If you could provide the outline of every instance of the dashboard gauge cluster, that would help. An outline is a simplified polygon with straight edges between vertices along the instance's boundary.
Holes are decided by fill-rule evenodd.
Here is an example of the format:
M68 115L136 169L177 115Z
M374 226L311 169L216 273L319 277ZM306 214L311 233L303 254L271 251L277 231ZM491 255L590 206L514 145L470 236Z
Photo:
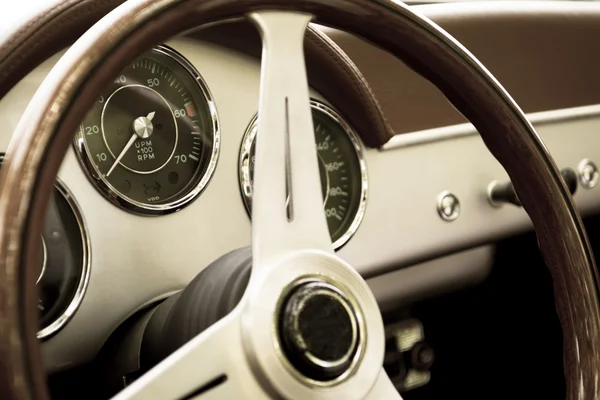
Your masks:
M363 155L362 147L359 137L335 110L321 102L312 99L311 104L315 136L317 146L322 192L326 217L334 248L339 249L349 240L356 231L362 220L365 211L368 189L368 181L366 165ZM239 173L242 196L248 212L251 212L255 146L257 133L257 116L251 122L245 133L243 140L239 158L240 169Z
M217 112L209 90L200 75L184 57L169 47L162 45L148 51L128 65L106 88L86 116L75 138L74 146L81 164L98 191L110 201L125 210L141 215L162 215L180 210L197 198L208 183L216 167L220 149L220 134ZM313 99L311 105L318 154L324 209L334 248L339 249L350 239L360 225L365 211L368 188L367 170L360 139L356 133L332 107ZM239 159L239 178L243 200L247 210L251 211L257 120L255 115L244 134Z
M158 46L139 57L123 70L103 92L85 118L75 139L75 145L80 161L98 190L110 201L129 211L140 214L159 215L180 210L196 198L208 183L216 166L220 143L220 135L217 114L210 92L197 71L178 53L166 46Z
M89 237L83 216L72 194L61 181L57 180L47 208L44 228L39 243L39 252L36 285L38 292L38 300L37 304L39 326L37 335L38 339L45 339L58 332L72 318L82 301L89 281L91 261L91 251ZM0 154L0 163L4 157Z

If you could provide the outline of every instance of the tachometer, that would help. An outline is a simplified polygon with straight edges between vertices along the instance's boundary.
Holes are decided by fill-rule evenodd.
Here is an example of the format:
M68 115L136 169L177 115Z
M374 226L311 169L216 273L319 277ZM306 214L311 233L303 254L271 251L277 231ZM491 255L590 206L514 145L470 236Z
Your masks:
M143 214L162 214L180 209L194 199L207 184L215 168L219 150L219 128L215 107L207 87L196 70L180 55L166 46L159 46L141 56L124 69L105 90L84 119L75 141L80 160L95 185L109 200L127 210Z
M346 243L356 231L363 217L366 204L368 182L367 177L366 164L363 157L361 142L357 135L335 110L320 102L313 100L311 104L317 149L325 213L334 248L338 249ZM254 166L255 140L257 131L256 116L251 122L244 136L240 156L240 182L243 199L247 209L250 213L251 206Z

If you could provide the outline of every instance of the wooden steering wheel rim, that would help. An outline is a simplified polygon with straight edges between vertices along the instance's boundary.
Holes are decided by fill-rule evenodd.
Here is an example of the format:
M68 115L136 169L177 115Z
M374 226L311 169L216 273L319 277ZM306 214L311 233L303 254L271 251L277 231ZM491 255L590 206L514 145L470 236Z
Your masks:
M1 172L0 219L0 391L6 399L47 399L48 395L39 344L36 338L37 324L35 279L31 259L37 246L46 207L58 170L81 120L105 86L127 64L149 47L173 35L203 24L239 17L252 11L274 9L304 12L315 15L315 22L342 29L360 36L395 55L438 87L460 112L474 124L492 153L506 169L536 230L541 250L554 280L555 298L564 338L564 368L567 380L567 399L578 399L596 395L600 373L600 315L598 301L598 276L594 260L581 219L553 161L532 126L510 96L482 65L464 48L436 25L403 5L389 0L206 0L131 0L112 12L78 40L52 70L30 103L10 143L7 161Z

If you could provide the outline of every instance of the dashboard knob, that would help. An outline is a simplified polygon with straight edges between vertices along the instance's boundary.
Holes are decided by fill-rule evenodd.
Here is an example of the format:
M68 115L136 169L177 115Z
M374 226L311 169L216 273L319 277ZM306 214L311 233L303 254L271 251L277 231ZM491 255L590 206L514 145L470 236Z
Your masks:
M516 193L512 182L501 183L494 180L488 187L488 200L493 206L498 207L504 204L512 204L521 208L521 203ZM565 168L561 170L561 174L571 194L575 194L578 186L578 175L572 168Z
M596 164L592 161L588 159L583 159L578 166L579 177L581 184L585 189L590 189L594 188L597 184L600 178L600 173Z

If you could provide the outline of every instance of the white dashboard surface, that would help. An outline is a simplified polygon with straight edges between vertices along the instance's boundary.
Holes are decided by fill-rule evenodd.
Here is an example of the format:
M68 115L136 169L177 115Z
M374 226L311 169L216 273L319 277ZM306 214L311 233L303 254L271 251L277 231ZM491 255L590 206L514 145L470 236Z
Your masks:
M155 299L182 288L213 260L233 249L250 245L251 225L241 197L238 179L238 156L243 133L258 109L259 62L252 57L211 44L178 37L167 43L186 57L200 72L213 95L221 123L221 150L214 176L201 196L181 212L159 217L144 217L131 214L116 207L100 195L86 177L72 148L64 161L59 176L74 195L84 215L91 240L91 274L87 292L79 309L71 320L59 333L44 343L43 349L49 371L62 369L91 360L114 329L132 313ZM472 127L466 125L456 128L461 134L448 136L443 129L424 133L411 133L397 139L396 145L385 150L367 149L365 154L369 178L369 192L366 212L361 226L339 255L361 272L369 277L440 256L491 243L498 239L530 229L530 221L523 210L513 206L491 207L486 197L487 185L494 180L506 181L507 175L490 153ZM600 106L572 109L532 115L538 131L561 167L575 168L584 157L600 162ZM56 55L23 79L0 103L0 119L4 122L0 137L0 151L4 151L28 101L60 55ZM419 267L411 267L371 281L376 295L388 303L407 295L408 271ZM441 272L445 266L470 275L474 269L486 271L492 256L489 245L467 257L449 259L436 265ZM461 201L461 214L455 222L442 221L436 209L437 195L446 190L452 191ZM574 199L585 216L600 211L600 188L587 190L580 187ZM474 265L469 273L461 268L470 263ZM456 280L456 275L449 274L447 279Z

